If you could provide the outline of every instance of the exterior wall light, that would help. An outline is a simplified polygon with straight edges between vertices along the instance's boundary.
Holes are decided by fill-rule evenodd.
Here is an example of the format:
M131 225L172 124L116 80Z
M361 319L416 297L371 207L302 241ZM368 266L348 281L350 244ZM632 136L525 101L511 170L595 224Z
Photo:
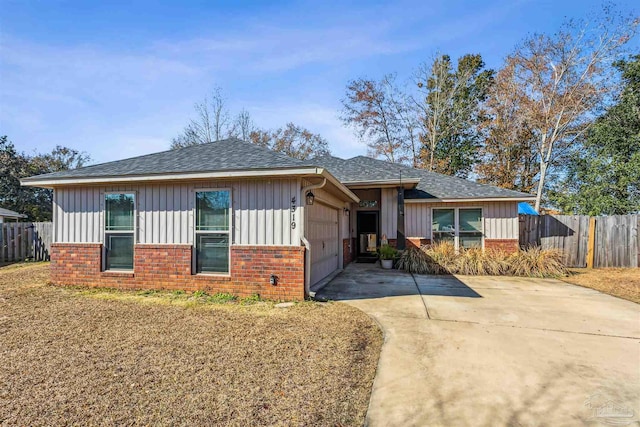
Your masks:
M315 196L311 191L308 191L306 194L306 204L308 205L312 205L314 204Z
M270 285L275 286L276 286L278 281L278 277L274 274L271 274L270 277Z

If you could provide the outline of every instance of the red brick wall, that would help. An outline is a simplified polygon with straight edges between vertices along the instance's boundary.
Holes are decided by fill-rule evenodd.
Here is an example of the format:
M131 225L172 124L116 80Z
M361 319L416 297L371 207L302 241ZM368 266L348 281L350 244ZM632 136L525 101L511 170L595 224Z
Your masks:
M485 249L500 250L509 253L513 253L519 251L519 243L518 239L485 239L484 242Z
M407 237L406 240L406 244L407 248L412 247L419 248L422 246L431 244L431 240L426 238L418 237Z
M352 262L352 252L350 243L351 239L349 238L345 238L347 239L343 239L343 267L345 267L350 263Z
M130 289L179 289L192 291L201 290L211 293L226 292L241 296L249 296L258 293L262 298L277 300L304 300L304 248L284 246L231 246L230 276L192 275L192 253L191 245L164 245L142 244L136 245L134 249L134 272L101 272L102 260L102 244L78 244L54 243L51 250L51 283L62 285L81 285L97 287L110 287ZM278 284L274 287L270 283L270 274L278 275Z

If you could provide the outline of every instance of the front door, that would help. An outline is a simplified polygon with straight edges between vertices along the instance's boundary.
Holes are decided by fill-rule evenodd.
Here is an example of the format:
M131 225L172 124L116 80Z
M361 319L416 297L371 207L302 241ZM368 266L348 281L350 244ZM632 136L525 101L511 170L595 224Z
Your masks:
M377 249L379 237L378 232L378 227L379 223L377 211L361 211L357 213L357 248L358 252L357 257L359 261L375 261L377 258L376 248Z

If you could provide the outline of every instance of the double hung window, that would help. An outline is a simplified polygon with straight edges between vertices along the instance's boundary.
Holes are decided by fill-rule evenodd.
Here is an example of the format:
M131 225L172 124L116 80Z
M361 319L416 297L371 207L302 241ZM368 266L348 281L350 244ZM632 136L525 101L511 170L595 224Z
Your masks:
M133 258L135 227L135 195L131 193L109 193L105 195L105 225L104 236L105 258L105 270L133 270Z
M195 265L196 273L225 274L229 272L231 209L231 195L230 190L209 190L205 191L196 191L195 196L196 205L195 220L195 247L196 257Z

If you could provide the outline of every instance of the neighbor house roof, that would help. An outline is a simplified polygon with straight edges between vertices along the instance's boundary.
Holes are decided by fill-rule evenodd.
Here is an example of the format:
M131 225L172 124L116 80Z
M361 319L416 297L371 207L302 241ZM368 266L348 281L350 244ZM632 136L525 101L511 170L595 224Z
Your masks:
M325 167L344 183L348 185L353 182L360 182L370 180L396 182L416 182L415 188L405 189L404 197L408 200L414 199L438 201L484 199L512 199L527 200L532 199L532 195L520 192L509 190L464 179L414 168L404 165L375 159L368 157L360 156L349 159L342 159L331 156L322 156L310 160L319 166Z
M26 218L27 216L11 210L0 207L0 216L4 217L21 218Z

